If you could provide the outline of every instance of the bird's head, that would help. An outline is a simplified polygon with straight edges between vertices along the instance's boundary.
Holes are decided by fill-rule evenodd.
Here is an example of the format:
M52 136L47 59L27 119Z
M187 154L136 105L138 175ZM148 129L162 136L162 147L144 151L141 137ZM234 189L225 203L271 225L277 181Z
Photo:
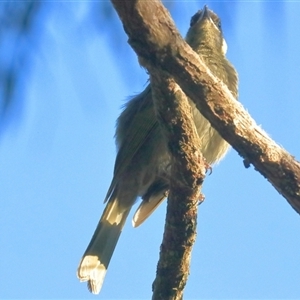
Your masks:
M218 16L212 11L207 8L205 5L202 10L200 10L191 18L190 25L186 38L187 43L196 51L201 53L202 51L209 52L220 54L225 56L227 49L227 45L222 33L221 22Z

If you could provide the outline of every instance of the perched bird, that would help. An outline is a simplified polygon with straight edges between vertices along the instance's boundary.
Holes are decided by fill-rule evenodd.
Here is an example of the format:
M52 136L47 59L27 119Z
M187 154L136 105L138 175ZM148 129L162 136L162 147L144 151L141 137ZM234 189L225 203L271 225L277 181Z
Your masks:
M115 163L113 178L105 199L107 204L93 236L81 260L76 274L81 281L87 281L89 290L95 294L99 294L110 261L125 222L128 215L137 198L141 197L142 201L134 215L132 223L134 227L141 224L167 196L169 188L169 172L170 158L166 141L155 115L150 84L144 91L129 101L117 121L116 134L116 140L118 151ZM190 26L185 40L205 62L213 74L225 83L235 98L237 98L238 78L235 69L225 57L227 46L223 36L219 17L205 6L202 10L198 11L191 19ZM211 126L209 122L203 117L193 102L189 100L198 134L201 140L201 150L208 164L212 164L220 160L228 150L229 146Z

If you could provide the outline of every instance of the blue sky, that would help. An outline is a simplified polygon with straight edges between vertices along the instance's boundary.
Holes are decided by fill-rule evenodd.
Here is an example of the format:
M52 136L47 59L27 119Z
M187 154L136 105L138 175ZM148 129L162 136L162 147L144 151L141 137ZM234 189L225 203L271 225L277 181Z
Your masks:
M70 3L62 2L53 5L43 25L24 93L24 107L19 119L10 122L0 139L0 271L0 298L95 298L76 277L76 270L81 257L92 235L104 207L103 200L111 180L115 156L114 127L121 106L128 97L142 91L147 79L146 71L139 66L135 54L126 43L126 36L118 19L113 29L101 22L100 34L87 20L86 6L84 2ZM191 272L185 292L185 299L300 298L300 217L263 177L252 168L245 170L241 157L232 149L226 157L205 180L204 187L205 201L199 208L197 241L192 254ZM239 99L253 117L275 140L299 160L300 154L300 128L299 124L300 96L300 53L299 24L300 2L206 2L221 18L228 47L228 57L238 70L240 80ZM126 224L110 265L99 299L150 299L164 224L165 203L140 228L132 229L130 221ZM173 6L172 15L183 36L188 28L190 17L205 3L182 1ZM114 35L122 41L114 41Z

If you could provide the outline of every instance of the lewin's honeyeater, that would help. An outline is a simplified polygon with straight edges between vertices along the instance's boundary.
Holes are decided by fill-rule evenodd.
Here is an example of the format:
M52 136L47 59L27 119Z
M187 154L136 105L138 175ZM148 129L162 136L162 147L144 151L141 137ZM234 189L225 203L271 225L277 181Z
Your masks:
M144 91L129 101L117 121L116 134L116 142L118 151L115 163L113 178L105 199L107 204L93 236L83 256L78 268L77 274L80 281L87 281L89 290L95 294L99 293L112 255L127 217L137 198L141 196L142 202L135 213L132 222L134 227L139 226L155 209L166 197L169 187L169 170L170 158L166 140L156 118L152 98L151 88L149 84ZM205 62L213 74L225 83L235 98L237 98L238 78L235 69L225 57L227 46L223 36L219 17L205 6L202 10L198 11L191 19L190 26L185 40ZM194 103L190 100L194 120L202 145L201 150L208 164L212 164L220 160L228 150L229 146L211 126L209 122L199 112Z

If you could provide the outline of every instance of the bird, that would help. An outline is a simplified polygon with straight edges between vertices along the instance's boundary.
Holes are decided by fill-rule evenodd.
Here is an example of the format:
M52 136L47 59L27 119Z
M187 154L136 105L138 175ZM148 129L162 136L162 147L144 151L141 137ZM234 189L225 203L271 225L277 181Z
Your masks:
M126 220L132 207L138 198L142 199L141 203L134 214L132 224L135 228L145 221L167 196L169 191L170 165L171 160L166 140L155 114L150 83L141 93L129 100L124 109L117 120L115 137L118 151L115 162L113 178L105 198L106 206L90 242L81 260L77 270L77 276L82 283L87 281L88 289L94 294L98 294L101 289L110 261ZM186 41L191 47L202 59L213 74L226 85L236 100L238 96L238 75L235 69L226 57L227 45L223 35L220 18L205 5L204 8L198 11L191 19L189 29L186 36ZM194 121L201 143L201 151L208 164L214 164L221 160L229 149L229 145L200 113L193 101L189 99Z

